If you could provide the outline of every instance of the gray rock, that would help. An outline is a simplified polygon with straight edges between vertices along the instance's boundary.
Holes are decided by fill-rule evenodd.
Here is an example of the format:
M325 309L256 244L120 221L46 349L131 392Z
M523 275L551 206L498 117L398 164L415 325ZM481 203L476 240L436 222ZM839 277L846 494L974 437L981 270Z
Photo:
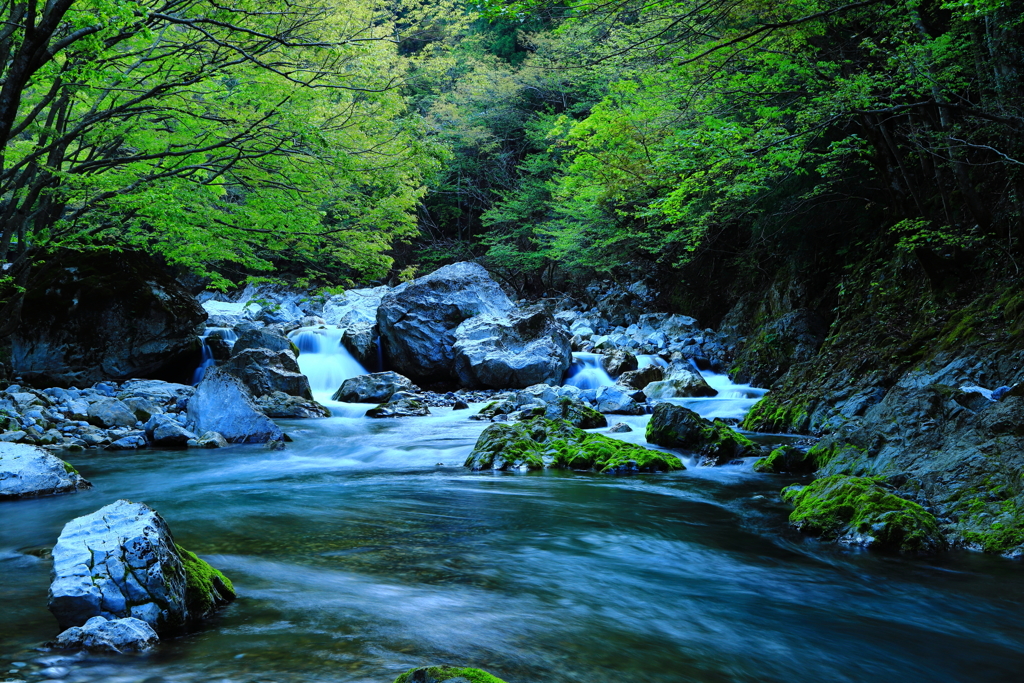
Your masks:
M220 366L225 371L240 379L249 389L254 396L262 396L277 392L309 399L313 398L308 379L305 375L301 374L296 359L291 350L274 351L263 348L250 348L233 354L230 360Z
M383 296L378 310L377 321L386 357L394 370L418 382L450 382L455 380L453 347L455 340L454 332L462 322L477 315L485 314L499 317L513 311L514 305L480 265L464 262L443 267L435 272L389 291Z
M388 418L418 416L425 416L431 414L426 404L418 400L411 398L403 398L401 399L381 404L367 411L365 416L373 418Z
M645 413L645 408L637 403L629 394L620 387L612 385L599 387L596 394L597 410L602 413L611 414L641 415Z
M186 446L190 439L195 439L196 435L186 429L175 420L166 415L155 415L145 424L146 435L150 442L158 446Z
M204 433L196 440L195 447L202 448L221 448L226 447L229 445L227 441L219 432L209 431Z
M643 390L648 399L661 399L695 397L711 397L716 396L718 392L707 384L700 374L685 367L678 366L673 368L668 379L656 382L652 382L645 386Z
M127 403L127 400L133 398L144 399L158 406L165 407L172 407L185 402L195 393L195 387L183 384L167 382L156 380L134 379L123 383L117 398Z
M336 401L362 403L383 403L389 401L394 393L401 391L415 391L416 387L411 380L395 372L389 371L359 376L345 380L331 399Z
M635 355L627 351L620 349L615 349L603 355L601 359L602 365L609 376L616 378L626 372L638 370L638 362Z
M330 411L322 405L312 399L308 399L300 396L293 396L279 391L255 399L259 410L269 417L276 418L321 418L330 416Z
M641 369L625 372L617 378L617 384L636 390L643 390L653 382L658 382L664 380L664 371L660 366L650 365Z
M85 253L62 252L59 257L62 266L47 272L26 294L20 325L12 337L12 362L15 372L38 385L57 386L88 386L100 380L152 375L189 361L198 351L198 333L207 316L194 297L150 259L136 252L91 252Z
M159 637L150 625L144 621L132 617L110 620L101 616L91 617L82 627L72 627L59 634L53 644L56 648L79 650L101 653L112 653L141 652L151 649L159 642Z
M163 408L155 404L150 400L146 398L136 397L128 397L122 401L133 413L139 422L146 422L154 415L161 414L165 412Z
M236 356L249 349L266 349L272 351L291 351L294 355L298 356L298 348L280 330L273 328L250 328L243 331L235 343L232 350L232 357Z
M116 439L106 446L107 450L135 450L147 447L147 441L144 435L140 434L133 434Z
M219 367L209 369L188 404L188 428L195 433L214 431L219 433L231 443L263 443L267 441L280 439L282 432L268 417L259 411L248 388L237 378Z
M34 446L0 442L0 499L5 499L40 496L74 492L83 489L91 488L91 484L83 478L67 463L44 450Z
M147 623L159 634L177 633L207 616L210 611L233 598L230 582L204 562L176 545L165 521L157 512L144 504L119 500L89 515L77 518L65 525L53 550L53 566L48 605L62 629L85 625L93 616L114 619L133 617Z
M341 338L341 343L358 362L365 367L378 367L378 352L377 339L379 335L376 324L360 322L351 324L346 328Z
M632 427L625 423L617 423L609 428L609 432L616 433L625 433L633 431Z
M454 333L456 341L453 347L455 372L464 386L472 388L523 388L537 384L560 384L572 362L570 338L564 327L540 306L500 316L487 315L475 317L460 324Z
M123 402L116 399L105 399L91 404L87 411L87 419L90 423L100 427L108 428L117 427L129 427L134 426L138 419L129 407Z
M376 324L377 311L383 297L390 289L386 286L381 287L350 290L331 297L324 305L324 320L327 324L340 326L347 329L358 324Z

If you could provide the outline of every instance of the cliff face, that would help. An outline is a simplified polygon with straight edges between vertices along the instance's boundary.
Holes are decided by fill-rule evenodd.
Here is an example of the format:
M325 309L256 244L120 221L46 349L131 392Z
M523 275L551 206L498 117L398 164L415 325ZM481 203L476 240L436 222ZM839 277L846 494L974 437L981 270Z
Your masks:
M781 335L779 320L793 319L800 311L814 310L798 306L778 317L765 316L735 344L733 373L757 379L771 378L773 369L783 368L766 398L756 405L743 424L746 429L800 433L823 437L812 451L820 476L841 475L876 477L902 497L919 503L935 514L948 541L996 552L1020 553L1024 548L1024 295L1017 279L989 270L933 278L912 255L866 258L835 278L840 300L820 347L812 353L813 335ZM740 316L731 314L725 317L722 332ZM768 292L785 287L786 282L775 282Z

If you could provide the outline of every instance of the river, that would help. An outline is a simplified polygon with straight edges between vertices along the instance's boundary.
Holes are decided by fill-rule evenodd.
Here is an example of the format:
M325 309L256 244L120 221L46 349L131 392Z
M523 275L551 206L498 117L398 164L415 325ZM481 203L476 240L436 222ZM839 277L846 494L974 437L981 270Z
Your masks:
M448 662L485 668L512 683L651 683L763 681L1019 681L1024 660L1024 576L1015 561L965 552L927 559L903 558L824 545L788 530L779 488L795 479L755 474L748 464L621 478L582 473L473 473L460 466L486 423L467 420L470 411L433 410L432 417L377 421L357 416L361 408L329 404L345 417L280 422L295 440L284 452L251 445L209 450L79 454L68 458L96 487L74 495L4 503L0 510L0 666L11 680L40 680L42 673L70 682L388 683L411 666ZM52 546L65 522L122 497L149 503L167 519L179 543L203 556L233 579L240 597L201 632L164 643L152 654L124 657L70 656L33 650L57 632L46 606L50 564L30 551ZM757 397L742 387L691 404L707 416L746 410ZM641 443L646 417L611 418L637 430L621 436Z

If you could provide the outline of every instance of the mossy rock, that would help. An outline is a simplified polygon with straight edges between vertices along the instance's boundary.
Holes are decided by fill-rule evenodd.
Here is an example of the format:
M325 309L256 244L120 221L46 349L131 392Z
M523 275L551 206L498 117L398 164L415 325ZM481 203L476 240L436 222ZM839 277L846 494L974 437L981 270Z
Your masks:
M447 666L436 666L415 668L399 676L393 683L506 683L500 679L482 670L473 668Z
M594 429L608 426L607 418L602 414L581 401L568 397L560 397L555 401L544 403L527 404L505 399L487 404L474 418L492 420L501 415L509 415L520 412L520 420L531 420L537 418L545 418L551 420L563 420L581 429Z
M484 430L464 465L474 469L507 470L525 468L532 471L546 468L581 470L595 470L603 473L636 472L661 472L684 469L682 462L674 455L631 444L603 435L584 431L565 421L538 418L524 423L501 423L493 425Z
M796 505L788 521L800 531L829 540L875 548L914 553L934 552L945 548L945 542L939 530L936 518L919 504L900 497L886 490L877 478L836 475L817 480L806 486L790 486L782 491L783 499Z
M708 421L695 412L684 407L668 403L662 403L656 407L646 430L646 438L648 442L666 447L687 449L698 453L702 459L702 464L717 465L724 464L736 458L759 455L763 452L760 447L748 438L737 432L721 420Z
M227 604L235 599L236 593L230 580L219 571L190 551L176 545L186 576L186 606L190 621L196 622L207 618L218 608Z
M812 473L818 469L817 459L808 452L792 446L785 445L776 448L767 456L756 461L753 467L755 471L763 473L786 473L805 474Z

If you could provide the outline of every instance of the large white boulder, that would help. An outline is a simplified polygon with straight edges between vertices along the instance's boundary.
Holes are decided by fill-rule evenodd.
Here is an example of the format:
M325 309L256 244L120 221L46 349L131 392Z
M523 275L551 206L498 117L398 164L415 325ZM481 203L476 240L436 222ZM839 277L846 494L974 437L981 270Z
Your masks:
M79 475L69 464L40 448L30 445L0 442L0 500L68 493L92 487L90 483Z

